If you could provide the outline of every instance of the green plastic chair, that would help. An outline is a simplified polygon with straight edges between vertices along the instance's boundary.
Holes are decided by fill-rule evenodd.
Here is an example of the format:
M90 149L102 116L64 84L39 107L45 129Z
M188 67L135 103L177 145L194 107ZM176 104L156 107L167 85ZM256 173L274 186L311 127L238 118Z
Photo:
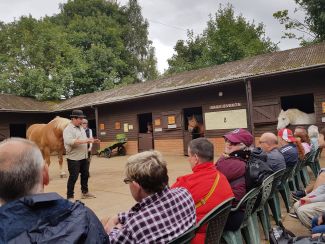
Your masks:
M290 193L289 184L288 182L290 178L292 178L295 172L295 167L290 167L285 169L287 170L285 171L281 180L281 182L278 187L278 191L279 191L282 198L285 204L286 209L289 214L291 204L290 197ZM278 194L274 194L276 203L277 201L276 205L279 206L280 206L280 202ZM280 210L280 207L279 208ZM281 219L281 216L280 217Z
M228 216L231 210L232 204L234 198L229 198L221 203L216 207L213 209L197 223L196 230L197 232L203 226L207 223L206 235L204 244L219 244L221 238L223 233L224 228L226 224Z
M248 217L252 215L255 203L257 199L259 193L262 187L258 187L251 190L243 197L236 207L236 208L231 209L231 211L237 211L241 209L244 209L244 218L242 223L240 227L237 231L224 231L222 238L229 244L239 244L243 243L242 237L241 235L241 231L243 231L243 235L246 243L253 244L259 244L260 242L261 241L255 242L258 238L256 235L258 231L256 231L253 227L252 229L253 223L248 223L252 221L252 219Z
M319 158L321 153L321 148L319 148L314 152L312 152L313 157L310 157L306 162L306 166L310 167L313 173L315 178L317 178L320 168L319 162Z
M274 193L274 191L276 191L278 185L285 170L285 168L274 173L265 179L262 184L262 195L260 204L255 213L253 213L252 217L254 217L255 224L255 228L258 228L257 216L258 216L262 226L264 233L265 239L269 241L269 230L271 229L271 225L269 216L268 205L268 201Z
M197 227L195 226L192 227L182 234L175 239L168 243L171 244L189 244L191 241L195 236L195 232Z
M268 206L269 204L272 214L272 215L277 225L278 225L281 220L281 210L280 203L278 195L279 193L279 185L281 184L282 180L284 177L286 172L289 171L290 174L290 171L286 169L282 169L274 173L274 178L270 196L264 207L265 215L269 224L267 228L271 227L270 223ZM264 228L264 233L266 233L265 230Z

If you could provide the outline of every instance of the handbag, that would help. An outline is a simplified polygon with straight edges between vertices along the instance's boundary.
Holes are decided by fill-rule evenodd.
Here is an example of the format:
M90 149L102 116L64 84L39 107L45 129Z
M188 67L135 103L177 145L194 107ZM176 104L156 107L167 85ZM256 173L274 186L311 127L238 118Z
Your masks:
M269 236L270 244L284 244L293 243L293 239L295 236L295 234L288 230L283 226L282 222L279 222L279 226L276 226L271 229L269 233Z

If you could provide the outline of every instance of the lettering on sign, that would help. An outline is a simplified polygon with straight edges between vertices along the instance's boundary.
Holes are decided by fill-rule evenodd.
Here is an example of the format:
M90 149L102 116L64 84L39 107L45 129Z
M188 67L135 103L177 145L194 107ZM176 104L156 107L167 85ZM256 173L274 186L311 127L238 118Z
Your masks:
M213 105L208 108L211 109L221 109L228 108L239 107L243 105L240 103L230 103L232 104L227 104Z
M173 125L168 125L168 129L172 129L177 128L176 124L171 124Z
M157 132L162 132L162 128L155 128L154 131Z

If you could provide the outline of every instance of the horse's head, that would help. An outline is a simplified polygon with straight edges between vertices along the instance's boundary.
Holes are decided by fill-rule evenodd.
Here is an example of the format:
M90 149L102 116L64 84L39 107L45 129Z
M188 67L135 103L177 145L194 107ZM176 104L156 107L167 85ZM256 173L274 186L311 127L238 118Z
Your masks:
M194 115L193 115L189 117L187 117L188 121L188 131L191 132L198 126L198 123Z
M290 124L290 120L286 111L281 110L280 115L279 113L278 119L277 130L279 130L285 128Z

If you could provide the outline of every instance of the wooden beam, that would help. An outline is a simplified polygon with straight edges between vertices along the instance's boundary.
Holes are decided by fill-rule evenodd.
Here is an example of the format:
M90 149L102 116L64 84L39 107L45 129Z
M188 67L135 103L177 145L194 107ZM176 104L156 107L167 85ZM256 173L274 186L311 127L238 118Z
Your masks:
M247 108L248 128L251 132L254 137L255 137L255 132L253 116L253 111L252 94L252 90L251 81L245 79L244 81L245 83L247 104ZM255 140L254 143L255 145Z

